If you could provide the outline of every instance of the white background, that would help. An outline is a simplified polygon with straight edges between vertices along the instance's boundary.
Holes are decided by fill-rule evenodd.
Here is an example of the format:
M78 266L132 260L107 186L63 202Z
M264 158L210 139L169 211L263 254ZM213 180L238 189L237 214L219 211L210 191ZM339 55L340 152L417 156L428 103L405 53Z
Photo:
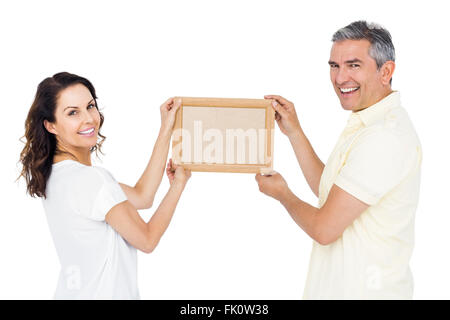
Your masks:
M121 182L135 184L148 160L160 126L159 104L174 95L221 97L261 98L265 94L281 94L295 103L301 123L322 161L326 161L349 114L342 109L330 83L328 61L332 34L339 28L359 19L378 22L391 31L397 54L397 65L392 88L401 91L403 104L409 113L421 140L424 152L421 193L416 222L416 245L411 262L415 283L415 299L450 298L449 217L449 94L449 24L445 1L367 1L349 2L327 1L306 2L294 1L88 1L2 1L0 5L0 89L2 146L0 172L1 204L0 215L0 298L51 299L55 290L59 269L59 263L40 200L26 196L24 182L15 183L20 167L17 163L23 145L18 141L24 132L24 122L39 82L57 72L68 71L89 78L96 88L106 121L102 131L107 137L101 162L96 163L107 168ZM193 173L179 204L172 222L156 250L150 255L138 254L139 289L143 299L302 299L312 241L293 221L278 202L259 193L253 174ZM285 177L292 190L302 199L316 206L318 202L307 186L287 139L278 130L275 134L275 169ZM168 182L165 177L154 202L157 207L168 188ZM146 221L155 212L153 208L141 212Z

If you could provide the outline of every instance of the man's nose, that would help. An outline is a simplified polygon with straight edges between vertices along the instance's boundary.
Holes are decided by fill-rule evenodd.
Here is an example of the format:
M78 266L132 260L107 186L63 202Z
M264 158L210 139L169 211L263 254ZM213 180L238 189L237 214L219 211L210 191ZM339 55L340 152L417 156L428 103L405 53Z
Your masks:
M335 80L336 84L341 85L346 82L350 80L349 74L348 73L346 69L347 68L339 68L337 71L336 77Z

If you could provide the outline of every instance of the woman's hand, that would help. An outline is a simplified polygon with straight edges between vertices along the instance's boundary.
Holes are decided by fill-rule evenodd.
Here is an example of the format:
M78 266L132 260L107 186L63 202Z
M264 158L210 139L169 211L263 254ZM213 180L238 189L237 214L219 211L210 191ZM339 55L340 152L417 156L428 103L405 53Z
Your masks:
M169 159L169 161L167 165L166 172L168 178L171 185L173 185L173 183L181 183L184 187L191 176L191 171L180 166L175 165L172 161L172 159Z
M266 99L273 99L272 104L273 107L276 112L275 119L282 133L290 137L291 137L299 133L301 130L300 124L297 116L295 108L293 103L282 97L277 95L267 95L263 97Z
M167 101L162 104L160 108L161 118L161 129L162 131L171 133L175 122L175 116L177 111L181 105L181 100L180 98L174 99L176 98L169 98Z

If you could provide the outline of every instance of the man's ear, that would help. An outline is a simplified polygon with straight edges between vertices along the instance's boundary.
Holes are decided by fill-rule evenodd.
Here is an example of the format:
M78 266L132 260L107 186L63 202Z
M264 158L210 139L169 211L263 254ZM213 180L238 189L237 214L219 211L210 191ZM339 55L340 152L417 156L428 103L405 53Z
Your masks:
M43 124L47 131L53 134L57 135L57 133L54 123L47 121L49 120L44 120Z
M381 80L383 85L389 85L395 69L395 62L393 61L386 61L382 67L381 68Z

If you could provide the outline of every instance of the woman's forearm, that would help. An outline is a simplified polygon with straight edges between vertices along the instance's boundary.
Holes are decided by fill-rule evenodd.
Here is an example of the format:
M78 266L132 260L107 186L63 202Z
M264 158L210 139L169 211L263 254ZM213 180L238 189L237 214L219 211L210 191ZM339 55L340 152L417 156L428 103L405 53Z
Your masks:
M163 176L168 154L171 135L171 130L167 130L162 128L155 143L151 157L143 173L134 187L141 198L143 203L147 203L146 207L151 207L154 198Z
M147 228L149 243L150 252L156 247L160 240L162 236L168 227L172 218L181 195L184 189L184 184L174 182L171 186L169 190L150 220L147 224Z

